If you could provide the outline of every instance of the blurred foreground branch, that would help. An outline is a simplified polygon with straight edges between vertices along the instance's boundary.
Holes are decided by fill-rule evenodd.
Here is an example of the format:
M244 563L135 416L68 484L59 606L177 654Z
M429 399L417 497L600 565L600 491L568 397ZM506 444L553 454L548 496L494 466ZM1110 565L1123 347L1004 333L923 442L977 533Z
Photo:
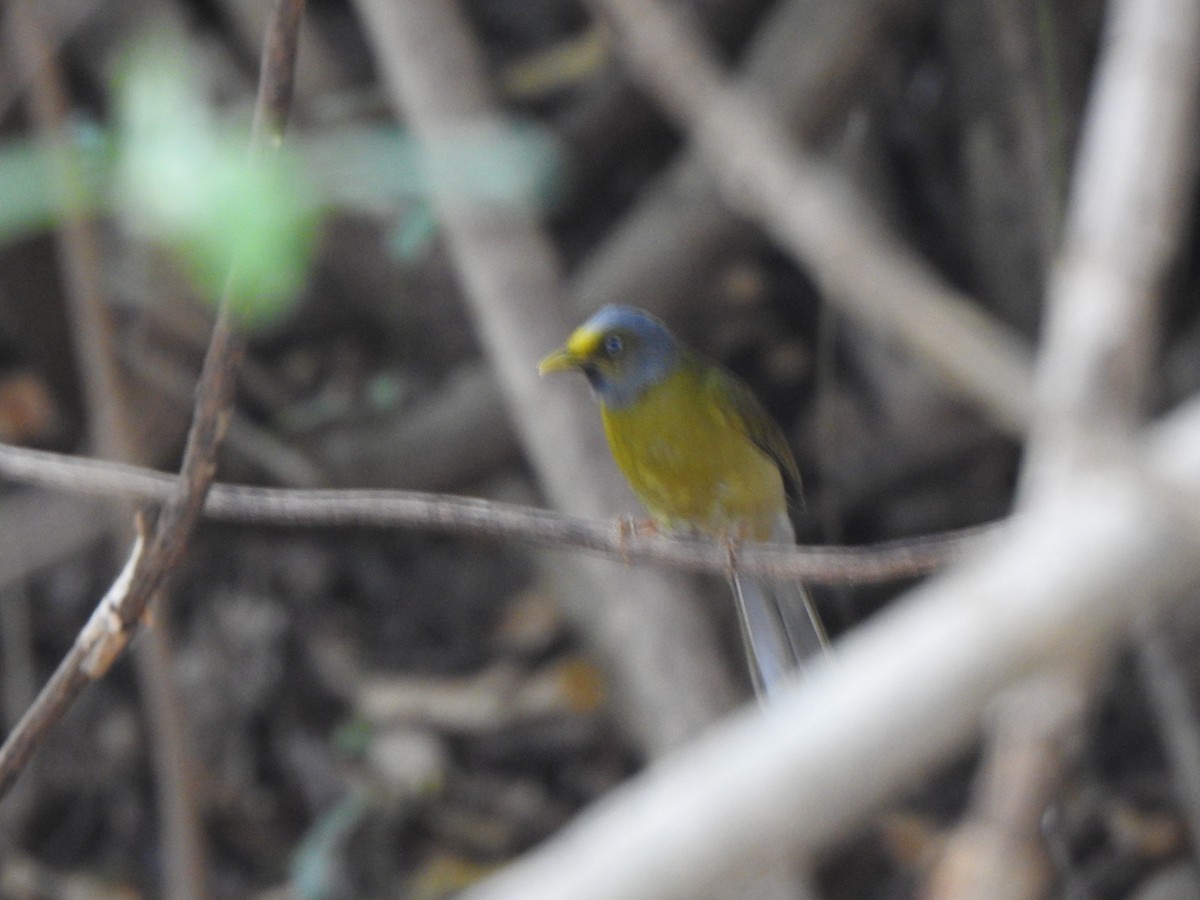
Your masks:
M1083 466L1127 459L1144 412L1159 336L1161 291L1176 254L1185 217L1189 215L1196 164L1197 85L1200 72L1200 4L1190 0L1120 0L1111 5L1108 51L1096 77L1065 224L1063 247L1048 287L1048 312L1037 376L1037 414L1023 477L1026 488L1043 488L1072 477Z
M839 642L836 655L764 709L748 709L619 790L552 841L465 895L475 900L536 900L569 896L577 900L719 896L741 874L823 848L868 813L971 739L979 727L984 706L996 691L1040 666L1094 658L1123 636L1138 616L1152 614L1200 578L1193 509L1165 501L1150 481L1116 470L1072 483L1054 504L1040 504L1014 517L989 552L914 590ZM1200 487L1200 400L1152 431L1147 449L1156 476L1168 479L1173 492L1193 498Z
M637 780L552 842L467 895L477 898L602 898L719 896L746 872L815 851L977 733L986 703L1003 687L1041 667L1079 665L1110 649L1143 616L1150 616L1200 580L1195 504L1200 478L1200 401L1195 400L1146 434L1134 431L1162 268L1176 238L1179 215L1159 192L1168 185L1188 196L1196 60L1200 55L1200 5L1182 0L1117 1L1083 149L1068 228L1084 239L1068 244L1054 293L1057 323L1044 350L1037 451L1045 443L1056 490L1036 492L987 552L912 592L841 642L836 656L765 709L747 713ZM762 216L797 249L818 252L832 221L844 226L850 198L829 189L828 175L788 157L771 123L725 86L700 46L664 5L644 0L595 0L618 25L628 51L651 86L686 122L747 210ZM1028 375L1022 368L1009 396L971 380L993 412L1029 414ZM834 227L832 244L845 255L825 259L848 268L873 266L849 228ZM958 346L931 356L963 378L973 357L945 329L916 337ZM1149 199L1148 240L1124 241L1122 227L1145 216ZM830 270L824 286L838 294L845 272ZM1161 103L1150 98L1164 76L1172 81ZM1088 285L1101 292L1099 304L1088 304ZM893 285L881 282L874 289L894 299ZM1162 60L1190 59L1177 67Z

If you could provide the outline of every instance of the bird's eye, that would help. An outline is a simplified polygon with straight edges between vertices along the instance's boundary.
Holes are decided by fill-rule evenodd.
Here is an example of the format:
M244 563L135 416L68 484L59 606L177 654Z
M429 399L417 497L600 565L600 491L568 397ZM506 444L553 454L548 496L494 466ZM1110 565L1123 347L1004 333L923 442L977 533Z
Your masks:
M624 351L624 343L621 337L615 334L611 334L605 337L603 345L606 353L610 358L616 358Z

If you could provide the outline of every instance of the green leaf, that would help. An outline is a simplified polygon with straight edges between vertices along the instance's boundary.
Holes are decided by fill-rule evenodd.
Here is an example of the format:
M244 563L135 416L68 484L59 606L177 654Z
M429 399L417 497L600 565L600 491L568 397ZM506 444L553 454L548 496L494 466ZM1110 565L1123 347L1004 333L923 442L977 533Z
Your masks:
M315 192L285 151L251 164L246 151L246 130L230 128L211 113L181 51L168 52L162 43L146 45L129 56L119 86L118 165L112 203L132 231L173 249L203 295L215 302L230 282L232 312L244 326L255 327L273 321L290 309L305 276L316 231L317 207Z

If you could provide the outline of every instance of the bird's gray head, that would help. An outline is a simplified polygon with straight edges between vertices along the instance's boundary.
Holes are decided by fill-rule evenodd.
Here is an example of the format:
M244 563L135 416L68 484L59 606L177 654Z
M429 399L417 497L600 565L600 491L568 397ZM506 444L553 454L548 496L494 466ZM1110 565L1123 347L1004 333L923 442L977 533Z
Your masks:
M543 360L538 369L542 374L574 368L582 370L596 394L606 405L616 408L627 406L638 399L650 388L664 380L678 364L680 353L679 342L660 320L640 310L629 307L612 305L604 307L571 334L565 347Z

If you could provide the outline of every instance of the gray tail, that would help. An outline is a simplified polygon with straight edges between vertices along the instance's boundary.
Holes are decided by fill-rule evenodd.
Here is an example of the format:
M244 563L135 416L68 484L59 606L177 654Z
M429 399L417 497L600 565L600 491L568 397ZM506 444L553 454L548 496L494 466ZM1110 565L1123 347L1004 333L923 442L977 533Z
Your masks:
M806 659L825 651L829 645L826 631L810 594L802 584L791 582L766 582L754 577L734 573L732 583L744 645L756 694L762 699L767 698L785 682L794 678Z

